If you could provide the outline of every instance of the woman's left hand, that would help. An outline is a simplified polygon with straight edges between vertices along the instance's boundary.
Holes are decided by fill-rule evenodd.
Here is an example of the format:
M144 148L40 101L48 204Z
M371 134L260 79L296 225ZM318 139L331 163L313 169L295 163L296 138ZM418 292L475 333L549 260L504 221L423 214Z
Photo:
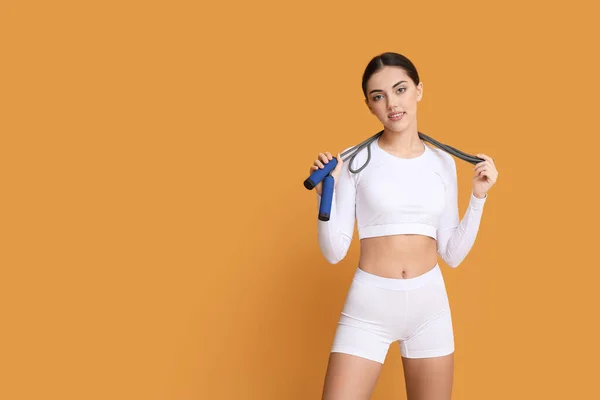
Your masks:
M483 198L496 181L498 176L498 172L492 158L484 154L478 154L476 156L485 160L479 163L474 166L473 193L476 197Z

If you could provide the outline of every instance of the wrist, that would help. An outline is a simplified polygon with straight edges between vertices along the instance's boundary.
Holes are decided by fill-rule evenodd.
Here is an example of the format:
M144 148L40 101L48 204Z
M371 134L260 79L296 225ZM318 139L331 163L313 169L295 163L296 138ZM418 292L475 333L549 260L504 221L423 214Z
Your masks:
M487 196L486 193L481 193L474 190L472 192L473 196L475 196L477 198L482 199L486 197Z

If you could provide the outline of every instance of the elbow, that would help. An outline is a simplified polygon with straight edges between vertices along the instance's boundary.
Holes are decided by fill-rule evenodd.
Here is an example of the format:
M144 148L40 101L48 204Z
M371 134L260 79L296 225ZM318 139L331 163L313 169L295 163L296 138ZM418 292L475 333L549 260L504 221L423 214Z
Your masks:
M319 244L321 252L327 261L331 264L337 264L345 258L348 252L350 243L351 242L347 241L341 245L333 245L329 243L323 241L319 241Z
M328 263L333 265L337 264L341 261L342 261L346 254L338 255L334 253L329 253L323 252L324 256Z
M452 268L457 268L463 261L465 257L453 257L449 255L446 255L443 259L448 266Z
M445 252L440 252L440 255L442 259L449 267L453 268L457 268L462 262L464 258L465 257L458 257L448 253L448 252L443 251Z
M449 267L453 268L457 268L462 262L466 256L465 252L460 249L455 248L451 243L447 243L444 245L440 244L437 249L438 253L441 258Z
M337 264L345 258L346 252L346 251L339 252L331 251L329 248L328 251L324 251L324 249L322 249L322 253L327 261L328 263L333 265Z

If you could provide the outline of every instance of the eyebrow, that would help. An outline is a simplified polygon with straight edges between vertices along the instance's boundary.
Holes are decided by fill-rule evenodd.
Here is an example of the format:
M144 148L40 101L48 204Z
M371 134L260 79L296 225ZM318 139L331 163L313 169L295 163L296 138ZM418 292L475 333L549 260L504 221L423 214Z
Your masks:
M375 92L382 92L382 90L376 89L369 91L369 95ZM398 82L392 86L392 89L398 85L402 83L404 83L407 81L402 81Z

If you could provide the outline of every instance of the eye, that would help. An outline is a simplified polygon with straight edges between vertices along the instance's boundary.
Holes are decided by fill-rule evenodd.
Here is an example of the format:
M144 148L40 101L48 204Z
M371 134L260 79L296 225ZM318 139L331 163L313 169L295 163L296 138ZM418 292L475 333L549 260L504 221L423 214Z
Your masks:
M375 101L379 100L376 98L381 97L381 95L377 95L373 97L373 100Z
M400 90L404 91L407 89L403 87L401 87L397 89Z

